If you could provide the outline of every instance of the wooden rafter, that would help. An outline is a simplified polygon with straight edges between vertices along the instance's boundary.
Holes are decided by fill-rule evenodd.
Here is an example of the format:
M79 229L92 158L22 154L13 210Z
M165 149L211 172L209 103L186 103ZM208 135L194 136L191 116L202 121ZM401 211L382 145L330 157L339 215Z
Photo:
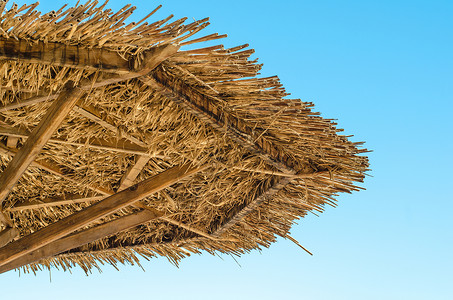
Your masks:
M227 111L217 106L215 102L215 97L204 94L187 84L181 80L172 81L168 74L160 69L157 69L149 75L140 78L143 83L153 88L163 96L173 101L189 112L210 125L216 130L225 134L231 139L252 153L260 157L268 164L276 168L282 172L275 172L270 175L283 176L283 178L279 178L268 188L264 190L251 201L247 201L245 205L241 207L231 216L216 228L211 235L215 237L219 237L229 229L259 207L263 202L270 199L295 178L311 177L325 172L316 172L308 166L301 170L296 171L294 168L295 164L292 159L281 152L269 141L263 138L262 133L258 132L243 121ZM202 81L196 77L198 82Z
M144 59L139 68L134 71L130 71L123 75L119 76L116 74L106 74L95 82L91 82L90 80L82 80L79 84L80 89L86 91L96 88L136 78L147 74L168 58L175 54L178 50L180 46L170 45L162 45L154 48L144 53ZM50 92L44 93L25 99L21 99L11 103L0 105L0 112L18 108L58 98L58 93L51 94Z
M120 56L117 52L99 48L87 48L76 45L67 45L62 43L50 42L36 41L32 43L28 41L19 39L0 37L0 60L10 60L28 63L36 63L88 70L110 72L120 74L126 74L139 69L138 60L136 56ZM148 57L154 55L152 54L145 53Z
M44 259L97 240L137 226L159 217L160 215L148 210L144 210L139 212L110 221L102 224L73 234L55 241L44 246L35 251L23 256L0 267L0 273L1 273ZM1 234L0 236L0 244L1 242Z
M118 190L122 190L131 186L137 177L149 161L150 157L139 156L136 161L126 172L121 180L120 186ZM211 239L217 239L205 232L193 226L185 224L181 222L175 220L169 217L165 216L165 213L150 207L142 203L138 202L133 206L143 209L149 210L157 214L161 215L159 219L182 228L186 230L197 234L204 237ZM165 191L161 191L161 193L166 193Z
M153 157L164 158L163 154L152 154L148 153L147 149L143 147L124 139L113 138L109 140L94 138L87 139L81 138L77 142L71 141L65 137L59 138L50 138L49 142L60 144L64 144L68 145L86 147L92 149L102 150L123 153L145 156ZM27 139L30 134L28 131L7 125L0 125L0 135L8 136L8 140L13 137Z
M105 115L93 106L84 104L78 104L74 109L74 111L100 125L116 134L119 132L119 129L110 118L108 115ZM147 148L148 146L147 144L126 132L123 132L122 135L124 138L137 145L137 146Z
M6 147L15 149L17 146L18 140L19 142L19 137L13 136L9 136L7 139Z
M101 200L105 198L105 196L79 197L73 197L69 195L64 198L45 199L41 202L27 202L21 203L10 208L6 208L5 211L10 212L20 211L34 209L38 209L46 207L52 207L62 205L67 205L81 203L88 203Z
M73 196L69 195L63 199L48 199L38 203L34 202L22 203L6 210L10 212L32 209L37 209L45 207L50 207L60 205L64 205L80 203L87 203L102 200L104 196L94 196L81 198L77 195ZM200 236L203 236L209 239L216 239L216 238L201 230L194 227L175 220L166 216L164 212L155 209L147 206L139 202L137 202L132 205L141 209L145 209L159 215L159 219L182 228L186 230L194 233ZM137 163L130 168L136 171L128 171L123 178L123 183L117 191L120 191L131 186L138 175L148 160L140 162L140 159L147 158L142 156L138 158ZM101 188L88 186L93 190L104 195L112 195L113 193ZM165 193L165 190L160 192Z
M76 87L70 82L65 86L64 90L48 110L46 114L35 129L33 131L21 149L17 153L8 165L6 169L0 174L0 204L4 201L13 187L20 178L27 168L34 160L51 136L60 125L82 94L84 92Z
M118 82L142 76L148 73L163 61L176 53L179 48L178 46L170 45L155 47L143 54L144 60L139 68L135 65L127 70L127 74L120 76L104 76L104 78L95 82L82 82L79 90L87 91L91 89ZM2 58L9 60L17 60L28 56L31 60L27 62L34 62L35 57L23 53L20 51L35 51L30 49L20 42L17 45L6 42L3 44L3 52L6 56ZM8 104L0 108L0 111L5 110L12 109L41 102L48 100L52 100L60 97L60 94L49 95L35 96L27 100ZM48 62L51 64L56 61L61 54L69 50L65 48L59 52L55 52L40 58L44 59L44 63ZM0 186L0 203L5 199L7 194L20 177L19 176L9 189L6 195L2 195L2 191ZM95 60L85 60L82 67L86 67L86 63L93 63ZM98 70L102 65L99 64L95 66ZM63 65L70 67L69 65L66 65L60 60ZM137 144L137 140L131 139ZM81 55L88 55L86 52ZM81 108L85 111L90 111L83 108ZM101 192L105 195L109 193ZM4 53L10 53L9 56ZM40 46L46 47L44 44ZM9 51L12 47L13 51ZM142 147L145 143L141 143ZM8 188L4 188L5 192ZM29 164L33 162L32 159ZM51 55L54 55L53 59ZM73 49L68 51L73 51Z
M289 183L292 179L288 177L281 178L283 179L278 179L268 188L264 190L252 200L247 203L228 219L223 222L215 230L211 235L215 237L219 237L229 229L233 226L239 222L252 212L256 210L261 204L267 200L269 200Z
M137 161L132 165L130 167L126 172L122 178L118 190L120 191L132 185L133 185L134 181L139 174L143 169L149 161L150 157L146 156L138 156Z
M128 75L119 77L111 77L94 83L87 83L81 86L81 89L85 90L132 78L146 74L167 58L172 55L178 50L178 46L168 45L166 46L158 47L145 53L145 59L141 71L137 72L130 72L130 69ZM99 113L96 114L96 111L94 107L80 105L80 107L76 107L76 111L110 129L115 130L118 128L113 128L111 124L105 121L101 118ZM21 107L21 106L33 104L55 98L57 95L48 95L46 96L37 96L33 97L27 101L27 100L16 103L9 104L9 107L4 105L3 110ZM146 147L146 144L129 135L125 137L140 147ZM140 153L147 157L146 153Z
M242 220L248 215L257 209L263 203L268 200L271 200L273 196L274 196L295 178L301 179L306 178L317 178L331 174L327 171L320 171L307 174L297 175L291 175L279 173L274 173L271 175L279 176L283 176L282 178L278 178L269 188L265 189L253 199L247 202L234 214L229 218L224 221L215 229L211 235L215 237L219 237L229 229ZM307 209L317 209L313 205L305 204Z
M26 202L18 204L13 207L9 207L4 210L8 212L12 212L26 210L38 209L46 207L52 207L62 205L67 205L81 203L88 203L101 200L105 196L96 196L82 197L79 195L68 195L63 198L56 198L44 199L39 202ZM271 175L288 177L292 178L315 178L323 175L330 174L327 172L317 172L312 174L300 175L289 175L282 173L272 173L267 171L257 170L252 170L249 172L258 172ZM313 207L307 204L307 208L313 209ZM165 191L161 191L162 194L166 193Z
M153 194L185 178L205 169L208 166L196 167L188 164L173 167L157 175L143 181L125 190L119 192L105 199L54 223L44 228L9 244L0 249L0 266L4 265L16 259L34 251L88 225L93 222L129 205Z
M156 69L152 75L141 77L143 83L153 88L162 95L173 101L200 119L209 124L215 129L227 135L231 139L245 148L252 153L261 157L265 162L281 171L285 174L294 176L296 173L292 166L286 164L291 162L288 157L285 164L280 161L281 157L270 142L262 138L253 138L250 136L253 131L241 120L217 108L210 98L181 81L177 81L177 84L169 84L170 80L165 73L160 70ZM290 176L277 180L269 189L265 190L252 201L245 206L241 208L232 216L221 224L217 228L211 235L215 237L218 237L258 207L262 203L277 193L289 183L292 179ZM309 173L314 172L308 169L303 173Z
M9 227L0 232L0 247L2 247L7 244L12 240L19 235L19 233L17 229L12 227Z
M29 98L24 99L20 99L10 103L0 105L0 112L6 111L14 109L31 105L47 101L49 101L53 100L57 98L59 94L55 94L51 94L53 95L45 94L41 94L29 97ZM89 86L88 84L87 87Z
M52 174L74 183L81 184L77 180L66 174L59 166L52 162L44 159L40 159L32 162L31 165L32 166L39 168L48 172ZM103 195L112 195L113 191L101 187L89 185L83 185L87 188L95 192L99 193ZM11 156L15 156L19 150L7 149L0 145L0 152Z
M164 215L164 213L151 207L150 207L139 202L136 202L136 207L152 211L153 212L162 215L158 218L171 224L175 225L184 229L190 232L196 233L197 235L205 237L212 240L218 239L201 230L195 227L175 220Z
M110 190L97 186L89 185L83 185L87 188L104 196L80 197L76 195L68 195L63 198L58 198L48 199L38 203L36 202L25 202L13 207L6 208L5 211L11 212L32 209L37 209L45 207L51 207L61 205L67 205L79 203L87 203L101 200L105 198L105 196L110 196L114 194L114 192ZM154 211L154 212L162 215L161 219L169 223L173 224L202 236L209 237L208 234L194 227L177 221L165 216L164 213L137 202L133 206ZM32 163L33 166L38 167L71 182L78 182L66 175L59 167L48 161L39 160ZM137 169L134 173L134 178L130 172L126 172L125 177L128 177L128 182L133 182L139 173ZM9 155L13 156L16 152L4 148L0 146L0 151ZM0 222L4 216L4 223L12 226L11 222L7 223L8 218L0 213ZM132 184L119 189L119 191L132 185ZM145 166L140 164L142 168ZM166 191L160 191L164 193Z
M310 172L309 168L306 170L294 170L296 164L293 159L285 154L268 140L263 137L263 133L257 130L252 128L244 121L217 105L214 96L204 94L181 80L174 80L165 72L161 68L157 68L152 74L140 78L143 83L153 88L164 96L179 104L182 107L210 125L215 129L225 134L231 139L245 148L252 153L261 157L265 162L283 172L290 174Z

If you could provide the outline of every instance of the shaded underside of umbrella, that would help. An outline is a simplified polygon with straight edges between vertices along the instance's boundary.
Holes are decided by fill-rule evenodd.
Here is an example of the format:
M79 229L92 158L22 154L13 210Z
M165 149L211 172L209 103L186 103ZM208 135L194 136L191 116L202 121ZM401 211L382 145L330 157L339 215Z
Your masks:
M191 254L200 252L241 254L270 245L279 236L291 239L288 232L295 221L310 212L322 212L325 204L336 206L335 197L338 193L358 190L368 168L368 160L360 143L350 142L332 120L322 118L312 110L313 104L290 98L277 77L257 78L261 65L249 57L255 52L246 45L225 49L222 45L204 46L204 42L220 39L226 35L200 33L209 23L207 18L188 23L187 18L153 20L153 11L139 22L126 23L135 8L129 4L116 13L93 1L43 14L36 10L37 4L5 8L7 1L0 1L0 204L0 273L22 267L28 272L53 266L65 269L80 265L86 272L103 264L139 263L138 257L164 256L174 263Z

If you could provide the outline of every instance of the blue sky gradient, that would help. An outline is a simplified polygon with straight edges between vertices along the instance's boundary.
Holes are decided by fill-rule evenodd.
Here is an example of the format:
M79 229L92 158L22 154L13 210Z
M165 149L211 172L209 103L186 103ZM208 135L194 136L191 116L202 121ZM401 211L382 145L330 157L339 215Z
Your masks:
M40 272L37 276L12 272L0 276L0 295L6 299L36 299L121 299L136 297L147 299L333 299L337 300L390 299L453 299L453 204L450 188L453 166L453 150L451 116L453 109L453 1L400 1L396 0L366 1L279 1L196 1L168 0L159 2L130 0L138 9L131 20L138 20L161 3L165 6L153 18L162 18L172 13L177 17L201 18L209 16L212 24L203 33L226 33L230 36L222 42L227 48L248 42L256 51L254 57L264 64L262 76L278 75L291 97L313 102L324 118L335 118L347 134L354 134L353 141L366 141L372 170L363 185L366 191L339 196L337 208L328 207L320 217L309 215L293 228L292 235L315 255L311 257L289 241L281 239L269 249L253 252L236 259L239 265L229 256L215 257L205 254L184 259L178 269L162 258L142 262L146 272L137 267L120 266L120 272L106 265L102 274L95 272L87 278L79 269L71 273L52 270L50 283L49 272ZM39 8L43 11L55 9L60 3L43 0ZM118 9L129 2L111 1L109 8Z

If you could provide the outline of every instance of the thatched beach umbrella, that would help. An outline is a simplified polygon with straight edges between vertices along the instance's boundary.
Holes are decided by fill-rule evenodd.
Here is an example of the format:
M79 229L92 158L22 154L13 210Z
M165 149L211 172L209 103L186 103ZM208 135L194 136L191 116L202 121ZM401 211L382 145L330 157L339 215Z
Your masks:
M137 255L146 257L161 255L176 263L185 256L202 251L240 254L262 247L267 247L279 236L291 239L289 231L293 222L310 211L322 211L324 204L335 205L335 194L357 190L354 182L361 182L368 167L368 158L358 155L367 151L340 134L332 120L323 119L311 110L313 104L285 98L287 94L277 77L259 78L260 65L249 57L254 53L246 44L225 50L223 46L192 46L226 36L213 34L198 38L192 37L209 24L207 19L191 22L181 19L152 20L153 11L137 23L125 22L135 8L129 4L116 13L93 1L43 14L36 10L37 4L5 9L6 1L0 1L0 169L0 273L22 266L27 271L54 266L65 269L78 265L86 271L105 263L138 263Z

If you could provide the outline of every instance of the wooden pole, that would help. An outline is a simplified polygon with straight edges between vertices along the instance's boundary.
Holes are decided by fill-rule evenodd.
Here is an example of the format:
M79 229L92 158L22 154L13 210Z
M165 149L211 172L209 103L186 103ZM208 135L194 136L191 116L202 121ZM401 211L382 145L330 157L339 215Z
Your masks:
M91 139L80 138L77 142L71 141L66 137L60 138L50 138L48 142L78 146L101 150L140 155L145 156L153 157L164 158L164 156L159 154L153 154L147 153L148 149L131 142L124 138L120 139L113 137L109 140L96 138L89 138ZM7 125L0 125L0 135L4 135L9 137L8 140L12 137L27 139L30 134L27 130L23 130L18 128Z
M62 169L61 166L51 161L43 159L39 159L32 162L30 165L39 168L68 181L73 183L80 184L80 182L75 179ZM89 184L83 185L85 187L100 194L109 196L115 193L108 189L101 187ZM4 148L0 143L0 153L4 153L12 156L16 155L18 151L10 149ZM71 168L66 166L67 169Z
M159 217L160 215L148 210L144 210L127 216L122 217L112 221L81 231L53 242L0 267L0 274L8 271L40 260L45 258L50 257L69 250L117 233L150 221ZM0 236L0 244L1 242L1 234Z
M67 205L81 203L85 203L97 201L101 200L105 198L105 196L100 196L82 197L72 197L57 199L47 199L42 202L29 202L21 203L15 206L10 208L6 208L5 211L11 212L27 210L38 209L46 207L52 207L62 205Z
M138 155L136 163L131 166L128 169L121 179L120 186L117 191L120 191L132 185L133 185L134 181L146 165L150 159L150 157L148 156L139 156Z
M0 175L0 204L2 204L14 186L28 167L34 160L51 136L59 126L81 96L83 92L82 90L74 86L73 82L69 82L65 85L64 90L48 110L46 114L35 129L33 131L25 143L13 158L4 171Z

